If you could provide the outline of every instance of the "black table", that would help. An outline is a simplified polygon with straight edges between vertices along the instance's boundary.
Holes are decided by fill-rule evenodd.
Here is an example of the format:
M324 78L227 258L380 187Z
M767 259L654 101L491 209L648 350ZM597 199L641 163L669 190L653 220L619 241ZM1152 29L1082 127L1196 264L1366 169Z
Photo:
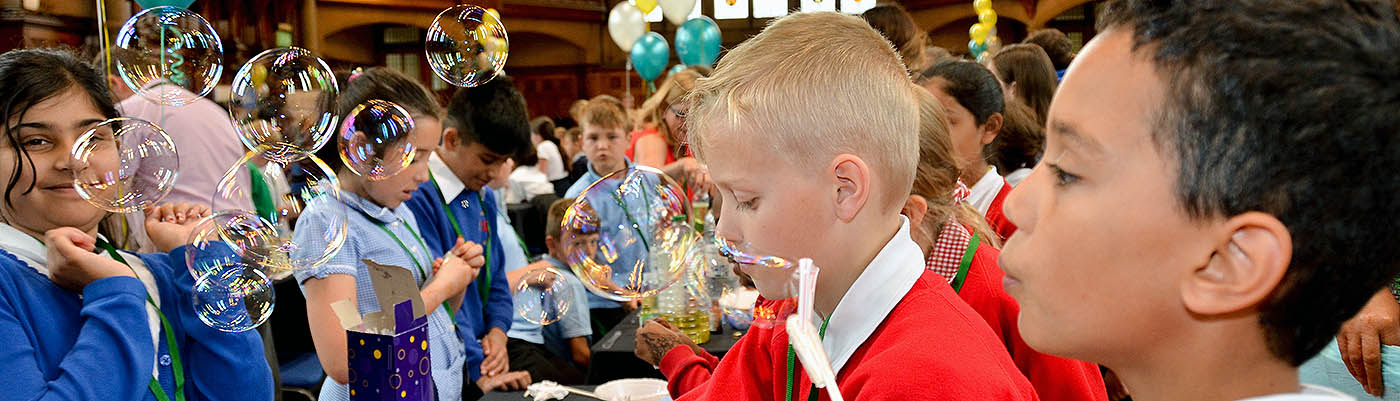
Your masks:
M524 398L524 391L519 391L515 392L494 392L485 394L480 400L485 401L518 401L533 400L533 398ZM576 401L591 400L596 401L595 399L571 393L562 400L567 401ZM589 385L587 386L570 386L572 387L591 392L595 389L596 386Z
M635 334L639 327L639 311L633 311L614 328L607 333L591 347L592 356L589 370L587 374L587 382L595 385L622 378L652 378L665 379L658 370L635 356ZM734 336L735 330L724 325L721 333L711 333L709 341L699 346L717 357L722 357L740 339Z

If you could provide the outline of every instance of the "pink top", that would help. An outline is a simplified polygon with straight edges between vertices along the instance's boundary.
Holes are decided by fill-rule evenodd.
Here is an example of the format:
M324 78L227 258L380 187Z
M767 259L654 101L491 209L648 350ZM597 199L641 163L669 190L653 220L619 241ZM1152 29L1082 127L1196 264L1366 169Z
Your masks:
M219 181L227 171L242 158L246 150L234 130L227 111L211 100L202 98L181 107L164 106L138 95L133 95L116 105L122 116L144 119L162 127L175 144L179 157L179 172L175 186L163 202L186 202L210 205ZM247 188L249 184L249 169L245 166L240 166L238 181L241 187ZM254 211L251 199L242 199L237 206L239 210Z

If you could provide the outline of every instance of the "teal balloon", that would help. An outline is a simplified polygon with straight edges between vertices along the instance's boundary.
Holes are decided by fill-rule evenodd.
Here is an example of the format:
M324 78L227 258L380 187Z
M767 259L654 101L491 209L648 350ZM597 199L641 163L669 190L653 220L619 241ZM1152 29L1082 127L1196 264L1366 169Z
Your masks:
M721 33L716 23L708 17L700 16L689 20L678 27L675 38L678 57L684 65L694 65L713 66L718 57L721 50Z
M968 48L974 58L979 56L986 51L987 47L986 43L979 43L974 40L970 40L968 44Z
M645 81L655 81L666 68L670 57L670 49L665 39L658 32L648 32L634 43L630 53L632 66Z
M137 0L138 5L144 8L152 8L162 6L169 6L183 8L189 8L187 7L195 1L193 0Z
M674 64L670 70L669 69L668 75L674 75L686 69L687 66L684 64Z

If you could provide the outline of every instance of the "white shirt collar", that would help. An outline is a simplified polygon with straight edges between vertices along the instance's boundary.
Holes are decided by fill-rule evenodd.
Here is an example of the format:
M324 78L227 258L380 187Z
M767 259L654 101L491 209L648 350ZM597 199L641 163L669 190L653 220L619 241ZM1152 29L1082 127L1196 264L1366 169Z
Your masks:
M991 166L986 174L975 184L970 189L970 193L966 200L978 210L981 214L985 215L998 194L1002 188L1005 181L999 174L995 166Z
M429 162L429 168L433 178L443 195L445 201L450 201L454 199L466 189L465 185L451 170L439 156L435 151L430 157Z
M852 355L878 327L912 287L925 270L922 251L910 236L909 221L901 215L901 225L899 230L869 264L844 295L834 311L828 323L826 335L823 341L824 349L831 360L833 371L839 374L842 368ZM818 319L813 323L819 327L821 323Z

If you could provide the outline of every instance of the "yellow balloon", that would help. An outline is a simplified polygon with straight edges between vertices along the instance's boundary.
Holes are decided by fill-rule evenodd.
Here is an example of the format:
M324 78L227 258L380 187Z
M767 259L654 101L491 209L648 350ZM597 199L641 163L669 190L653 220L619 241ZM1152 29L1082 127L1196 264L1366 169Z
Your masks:
M489 14L490 14L498 20L500 20L500 15L498 11L493 8L489 8L485 11Z
M992 10L991 0L974 0L973 5L974 9L979 13L989 10Z
M974 24L969 30L969 35L975 42L980 43L984 43L989 33L989 29L987 26L980 24Z
M979 12L978 16L980 24L990 27L995 26L997 21L997 13L993 10L987 10Z
M652 12L656 8L658 4L656 0L636 0L636 6L642 11L644 15Z

